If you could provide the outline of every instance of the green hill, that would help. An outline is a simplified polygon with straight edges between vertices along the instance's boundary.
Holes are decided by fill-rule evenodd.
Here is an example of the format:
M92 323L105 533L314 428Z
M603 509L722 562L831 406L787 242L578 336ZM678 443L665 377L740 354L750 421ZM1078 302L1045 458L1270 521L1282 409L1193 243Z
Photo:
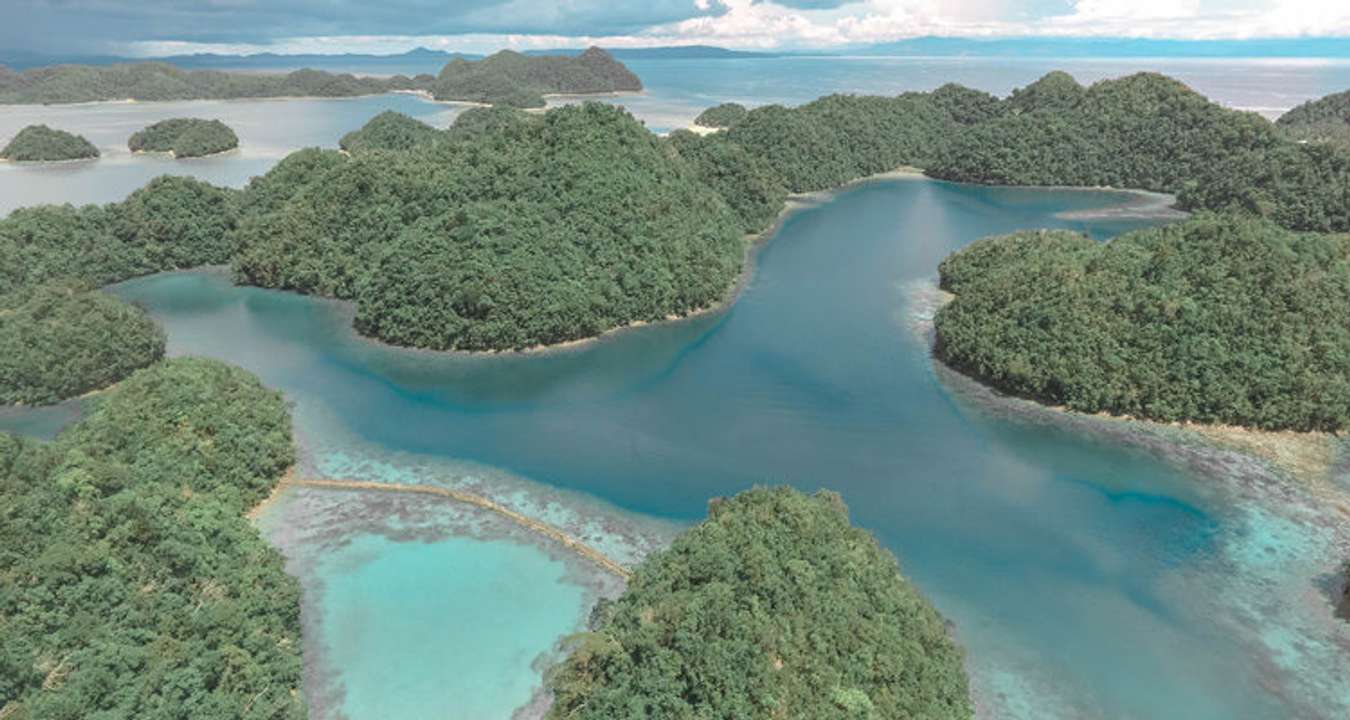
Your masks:
M163 152L172 154L176 159L209 156L238 148L239 142L235 132L221 121L190 118L176 118L157 122L134 134L129 138L128 147L133 152Z
M1350 425L1350 326L1343 321L1343 309L1350 301L1350 236L1289 232L1266 220L1245 216L1201 215L1180 224L1128 233L1104 244L1067 231L1033 231L979 241L945 259L940 268L942 286L956 296L936 317L937 356L946 363L1003 390L1089 413L1104 412L1156 420L1231 424L1272 430L1339 431Z
M139 372L97 401L91 413L48 445L0 434L0 611L4 640L0 645L0 715L9 718L227 718L304 720L298 583L284 572L282 557L262 539L244 514L268 493L293 460L290 421L283 397L262 387L250 374L214 361L178 358Z
M22 129L0 152L0 159L21 162L47 162L92 159L101 156L98 148L81 136L64 131L53 129L45 125L31 125Z
M592 615L592 631L573 639L571 655L546 681L556 700L547 717L581 720L639 717L682 718L956 719L974 717L961 655L941 617L900 573L896 561L868 532L850 526L846 509L837 494L823 492L809 497L789 488L752 490L711 504L708 520L678 537L670 548L642 562L619 600L599 605Z
M55 402L109 386L127 375L164 357L165 334L144 311L102 293L59 286L38 286L0 295L0 405L16 404L37 405Z
M721 301L739 274L746 247L735 215L662 142L622 109L596 103L555 109L541 116L513 115L504 110L467 115L472 131L452 128L443 141L404 152L363 151L295 181L288 199L271 211L245 217L237 234L239 249L233 264L239 281L356 301L356 329L389 343L434 349L503 350L586 338L625 324L686 314ZM244 192L244 200L276 186L266 175Z
M441 137L442 133L428 125L395 111L385 111L375 116L361 129L344 135L339 142L339 147L346 152L357 152L371 150L388 150L393 151L408 150L416 146L432 142Z
M723 129L731 126L743 119L747 115L748 111L744 106L737 103L725 103L709 108L698 115L695 120L695 124L702 127Z
M430 88L435 99L478 102L523 107L543 107L545 94L584 94L641 91L642 84L638 77L604 50L593 47L576 56L529 56L506 49L477 62L456 57L444 67Z
M1333 142L1350 145L1350 90L1306 102L1292 109L1280 117L1276 122L1280 129L1293 139L1320 142Z

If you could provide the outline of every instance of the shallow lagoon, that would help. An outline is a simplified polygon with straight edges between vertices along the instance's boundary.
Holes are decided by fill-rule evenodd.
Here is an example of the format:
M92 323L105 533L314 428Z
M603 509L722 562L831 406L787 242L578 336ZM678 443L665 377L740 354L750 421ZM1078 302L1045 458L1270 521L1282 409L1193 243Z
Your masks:
M1234 718L1343 717L1350 709L1350 629L1332 621L1322 576L1347 545L1343 515L1249 459L1083 422L1065 423L1041 410L992 396L932 366L923 329L936 265L951 249L988 234L1044 225L1075 227L1105 238L1143 221L1064 219L1061 214L1125 201L1121 194L967 187L919 179L869 183L791 217L759 254L758 270L741 300L723 314L616 335L576 350L527 356L463 357L394 350L357 338L349 330L350 311L341 304L231 285L218 273L171 274L129 282L116 292L147 305L167 327L171 352L211 355L244 365L294 401L306 472L334 477L441 483L474 489L559 524L620 557L641 557L675 524L700 519L708 499L763 482L838 489L859 521L901 556L904 569L950 619L967 649L981 713L989 717ZM385 522L377 508L361 515L380 527L342 532L336 519L324 526L340 540L264 523L307 584L307 642L328 637L332 603L355 601L309 571L346 544L400 554L365 534L422 543L465 534L458 525L406 536L406 521ZM582 621L562 614L503 602L503 623L568 632ZM611 593L576 567L561 583L547 571L528 586L499 589L575 598L570 586ZM338 517L344 505L311 512L304 496L281 498L275 514L294 519ZM357 647L317 646L310 660L331 668L358 668ZM428 638L429 647L406 647L411 656L493 657L467 644L446 647ZM485 545L430 545L503 557L493 542L525 542L488 533ZM495 570L463 559L464 582L486 588ZM309 685L338 693L340 669ZM474 692L466 680L443 686L443 698ZM522 663L499 661L495 672L519 673Z

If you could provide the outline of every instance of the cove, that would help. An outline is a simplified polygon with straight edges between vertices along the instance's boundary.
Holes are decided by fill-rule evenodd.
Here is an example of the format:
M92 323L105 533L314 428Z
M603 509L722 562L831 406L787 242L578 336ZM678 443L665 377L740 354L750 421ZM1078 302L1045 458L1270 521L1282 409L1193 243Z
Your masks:
M1341 717L1350 711L1350 639L1344 626L1322 622L1313 582L1345 539L1311 501L1257 502L1271 481L1261 466L1224 455L1189 464L1150 447L1017 412L934 367L921 326L938 262L951 251L982 236L1033 227L1069 227L1103 239L1143 224L1143 220L1093 219L1081 211L1128 202L1120 193L971 187L914 179L866 183L789 217L759 253L756 272L739 301L721 314L618 334L572 350L524 356L448 356L386 348L352 335L349 308L333 302L231 285L219 272L172 273L124 283L114 291L147 307L166 326L171 353L218 357L252 370L294 402L297 430L310 472L412 478L469 476L491 487L501 477L526 479L501 489L521 505L585 522L591 511L655 523L689 523L702 518L708 499L766 482L838 490L862 524L901 557L904 570L953 622L966 649L980 712L991 717L1232 718ZM327 571L324 594L310 618L328 618L346 594L342 572ZM406 647L421 658L492 657L476 647ZM355 647L326 658L342 672L362 667ZM559 592L553 579L497 592ZM539 611L503 602L503 624ZM468 679L442 688L446 697L474 692ZM552 491L574 505L536 500ZM380 570L395 574L404 563L393 559Z

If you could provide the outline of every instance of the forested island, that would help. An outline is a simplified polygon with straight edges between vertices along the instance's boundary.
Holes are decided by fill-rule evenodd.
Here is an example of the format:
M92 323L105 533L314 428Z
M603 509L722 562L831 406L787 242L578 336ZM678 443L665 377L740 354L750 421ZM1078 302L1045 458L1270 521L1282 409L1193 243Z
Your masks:
M284 400L247 373L214 361L178 358L140 371L98 400L92 412L49 445L0 434L0 648L0 717L15 720L30 718L305 718L301 658L300 593L297 581L284 572L282 560L245 517L246 511L265 497L293 460L290 420Z
M31 125L22 129L0 152L0 159L18 162L53 162L92 159L98 158L100 153L97 147L81 136L42 125Z
M936 315L936 355L947 364L1004 390L1083 412L1103 412L1169 422L1182 420L1279 430L1338 432L1350 425L1350 330L1341 310L1350 302L1350 236L1292 232L1257 217L1200 215L1182 223L1128 233L1103 244L1068 231L1032 231L978 241L947 258L940 267L941 286L956 297Z
M143 312L118 299L88 289L159 271L228 263L234 252L230 232L235 227L237 193L188 178L160 177L121 202L99 207L43 206L19 209L0 222L0 355L0 404L46 404L101 389L161 357L165 348L163 334Z
M543 95L556 93L577 94L641 91L641 80L603 49L593 47L576 56L529 56L505 50L477 62L455 58L436 75L371 77L304 69L284 74L272 74L181 69L169 64L149 62L105 66L60 65L16 72L0 67L0 104L49 104L125 100L154 101L298 97L350 97L400 91L424 92L439 100L467 101L523 107L543 107Z
M506 49L477 62L458 58L449 62L427 89L439 100L459 100L526 108L544 106L546 94L588 94L641 91L643 86L639 78L607 52L593 46L577 56L529 56Z
M155 123L133 134L128 141L128 147L133 153L146 152L170 153L174 158L193 158L217 154L239 148L238 138L234 131L221 121L192 118L174 118Z
M548 717L556 720L643 717L696 718L920 718L938 720L974 717L961 653L941 616L901 575L896 561L871 535L850 525L847 510L839 496L825 491L809 497L789 488L759 488L710 504L709 518L639 565L624 594L614 602L603 602L592 612L591 631L572 639L572 655L547 676L555 700Z

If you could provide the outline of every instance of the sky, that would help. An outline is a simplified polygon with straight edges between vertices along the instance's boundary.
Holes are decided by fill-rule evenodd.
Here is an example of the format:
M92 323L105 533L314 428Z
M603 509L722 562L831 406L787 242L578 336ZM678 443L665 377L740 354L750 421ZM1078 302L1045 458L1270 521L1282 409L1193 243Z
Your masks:
M1184 39L1290 38L1308 36L1350 38L1350 0L0 0L0 49L92 54L109 53L145 56L198 52L354 52L397 53L419 46L481 53L507 47L526 49L598 44L610 47L704 44L741 49L838 49L925 36L980 37L1124 37Z

